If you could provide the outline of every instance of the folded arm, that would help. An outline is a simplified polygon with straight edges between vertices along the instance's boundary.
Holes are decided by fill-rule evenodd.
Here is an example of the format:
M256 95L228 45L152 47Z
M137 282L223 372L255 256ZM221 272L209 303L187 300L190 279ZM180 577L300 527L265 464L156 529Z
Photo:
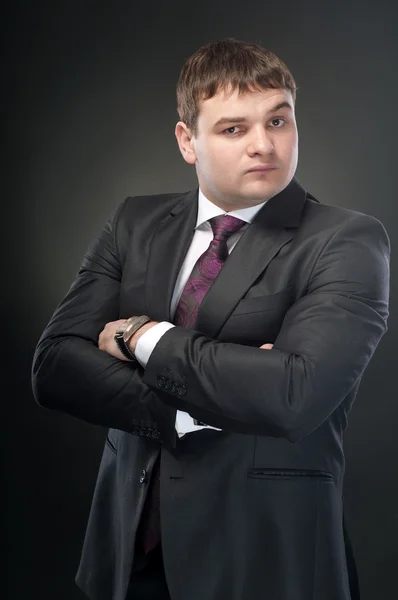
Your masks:
M384 227L375 218L356 214L341 226L326 243L319 255L310 277L307 293L290 307L271 351L209 339L196 331L175 327L166 332L156 345L147 363L143 381L153 389L165 392L162 397L169 405L188 412L191 416L214 426L239 432L282 437L295 441L310 433L332 414L362 375L387 327L389 286L389 266L390 244Z

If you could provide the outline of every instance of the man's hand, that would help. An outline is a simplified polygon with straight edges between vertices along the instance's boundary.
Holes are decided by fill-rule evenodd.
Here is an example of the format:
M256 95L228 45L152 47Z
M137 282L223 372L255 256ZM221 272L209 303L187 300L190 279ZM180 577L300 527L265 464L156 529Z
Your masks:
M106 323L104 329L100 332L98 340L98 348L119 359L124 361L131 362L120 351L114 339L114 336L118 328L124 323L126 319L119 319L119 320L111 322Z
M107 323L102 331L100 332L98 342L98 348L119 359L128 362L133 362L126 358L120 351L114 339L114 336L117 330L127 319L119 319L119 320ZM151 321L145 324L129 339L129 346L133 353L134 352L137 341L147 330L154 326L158 322Z
M273 345L274 344L262 344L264 345L260 346L260 349L270 349L268 350L272 349Z

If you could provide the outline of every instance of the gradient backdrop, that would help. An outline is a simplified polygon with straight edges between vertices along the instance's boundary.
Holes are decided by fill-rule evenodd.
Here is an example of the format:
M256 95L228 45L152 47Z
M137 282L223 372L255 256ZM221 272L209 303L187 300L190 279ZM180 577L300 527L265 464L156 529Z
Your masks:
M181 159L174 136L176 80L183 62L202 44L229 36L260 43L276 52L289 66L299 86L296 109L300 138L299 181L322 202L350 208L376 216L386 227L392 243L391 314L389 328L364 376L346 435L346 509L365 600L386 600L395 596L398 561L398 468L396 365L397 350L397 298L395 250L398 231L396 186L397 136L398 11L394 2L382 0L376 3L363 1L245 2L219 0L196 2L111 2L60 0L53 2L14 1L3 18L5 56L2 99L6 109L3 214L3 254L8 273L2 287L3 313L3 427L7 531L8 599L84 600L74 580L106 430L37 407L30 388L30 369L35 345L57 305L71 285L89 242L125 196L187 190L196 185L195 172Z

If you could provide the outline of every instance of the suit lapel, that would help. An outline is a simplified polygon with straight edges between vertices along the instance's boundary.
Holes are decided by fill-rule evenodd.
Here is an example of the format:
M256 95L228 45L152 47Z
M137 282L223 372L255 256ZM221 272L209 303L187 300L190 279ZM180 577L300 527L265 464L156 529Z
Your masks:
M170 304L176 280L184 259L192 240L197 219L198 197L198 188L182 195L180 199L170 211L166 217L158 226L152 238L148 262L145 288L146 294L146 305L152 320L159 321L171 321Z
M292 239L301 220L301 216L306 197L306 191L294 178L284 190L269 200L259 212L242 236L200 305L194 329L209 337L215 338L236 305L282 247Z

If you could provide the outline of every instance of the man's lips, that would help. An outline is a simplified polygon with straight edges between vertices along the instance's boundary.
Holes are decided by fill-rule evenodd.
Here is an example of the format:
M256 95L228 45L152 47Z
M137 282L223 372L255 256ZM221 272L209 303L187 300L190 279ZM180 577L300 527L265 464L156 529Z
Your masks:
M276 169L276 167L275 166L267 165L260 165L256 166L251 168L252 169L247 170L247 172L264 172Z

